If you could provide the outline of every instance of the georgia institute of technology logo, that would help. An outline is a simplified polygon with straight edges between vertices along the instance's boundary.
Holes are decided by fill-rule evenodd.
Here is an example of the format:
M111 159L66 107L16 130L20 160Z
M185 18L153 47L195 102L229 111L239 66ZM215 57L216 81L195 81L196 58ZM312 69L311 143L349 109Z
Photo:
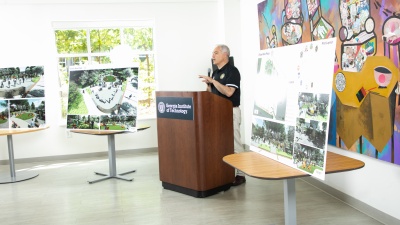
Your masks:
M165 111L165 107L166 109L164 102L159 102L158 106L158 110L160 113L164 113Z
M221 81L225 76L224 72L220 77Z

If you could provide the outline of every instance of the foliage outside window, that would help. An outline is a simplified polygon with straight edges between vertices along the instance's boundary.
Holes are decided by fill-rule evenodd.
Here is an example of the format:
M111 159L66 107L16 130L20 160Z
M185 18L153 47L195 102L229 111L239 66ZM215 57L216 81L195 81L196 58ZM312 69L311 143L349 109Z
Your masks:
M154 55L153 40L153 31L152 27L114 27L112 28L102 28L68 29L55 29L55 35L58 59L59 79L61 90L62 118L66 119L67 109L68 85L68 66L98 64L106 64L111 63L110 51L120 45L127 45L131 47L134 53L132 61L139 63L139 92L140 90L138 118L149 118L155 116L155 97L154 93L155 89Z

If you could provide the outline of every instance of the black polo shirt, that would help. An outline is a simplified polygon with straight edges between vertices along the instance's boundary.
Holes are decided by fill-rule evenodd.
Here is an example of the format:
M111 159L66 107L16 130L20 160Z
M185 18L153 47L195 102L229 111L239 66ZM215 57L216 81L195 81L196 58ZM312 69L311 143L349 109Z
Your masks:
M233 87L236 89L232 96L228 97L217 90L214 85L211 85L211 92L218 95L230 100L233 104L233 107L236 107L240 105L240 81L241 79L240 74L237 68L229 63L225 64L221 69L214 70L212 76L214 80L216 80L223 85L231 87Z

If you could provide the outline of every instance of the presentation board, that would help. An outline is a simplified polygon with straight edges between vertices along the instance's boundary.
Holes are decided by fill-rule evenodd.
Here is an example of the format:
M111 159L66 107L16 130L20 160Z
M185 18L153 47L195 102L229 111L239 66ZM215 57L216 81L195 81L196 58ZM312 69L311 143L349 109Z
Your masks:
M45 126L46 122L45 109L45 85L44 66L20 66L18 67L14 67L0 68L0 129L36 128Z
M334 69L334 61L336 45L336 39L332 38L324 40L259 51L257 74L254 82L255 86L255 91L251 140L251 150L303 171L320 179L324 179L328 134L328 129L330 102L332 90L332 81Z
M81 66L74 66L69 68L69 84L68 101L67 124L67 129L125 130L128 131L135 131L136 127L138 102L138 74L139 70L138 65L118 66L111 64L102 64L104 65Z

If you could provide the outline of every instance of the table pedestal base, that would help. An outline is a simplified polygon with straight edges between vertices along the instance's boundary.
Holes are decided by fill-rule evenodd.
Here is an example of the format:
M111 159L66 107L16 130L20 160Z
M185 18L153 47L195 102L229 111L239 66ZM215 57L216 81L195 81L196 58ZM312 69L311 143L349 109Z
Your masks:
M19 172L15 172L15 176L1 176L0 174L0 184L10 183L14 183L17 182L31 179L36 177L40 174L28 171L21 171Z
M37 177L40 174L28 171L24 171L16 172L15 169L14 158L13 141L11 133L10 135L7 135L8 150L9 154L10 171L10 175L8 176L1 176L0 174L0 184L11 183L27 180Z
M132 181L133 179L134 178L129 178L122 176L124 175L135 172L137 170L134 170L130 171L118 174L119 175L111 175L103 173L97 172L95 172L96 175L100 175L105 177L97 179L96 180L88 181L90 184L105 180L113 178L129 181Z
M284 182L284 200L285 220L285 225L295 225L296 223L296 219L297 215L296 210L296 197L295 184L295 180L296 179L293 178L289 179L285 179Z
M108 147L109 167L109 174L108 174L97 172L94 173L98 175L105 176L102 178L90 181L87 182L90 184L95 183L101 181L102 181L113 178L119 179L127 181L131 181L134 179L132 178L128 178L121 176L123 175L131 173L136 171L137 170L133 170L119 174L117 174L116 169L115 141L115 137L114 134L108 134Z

